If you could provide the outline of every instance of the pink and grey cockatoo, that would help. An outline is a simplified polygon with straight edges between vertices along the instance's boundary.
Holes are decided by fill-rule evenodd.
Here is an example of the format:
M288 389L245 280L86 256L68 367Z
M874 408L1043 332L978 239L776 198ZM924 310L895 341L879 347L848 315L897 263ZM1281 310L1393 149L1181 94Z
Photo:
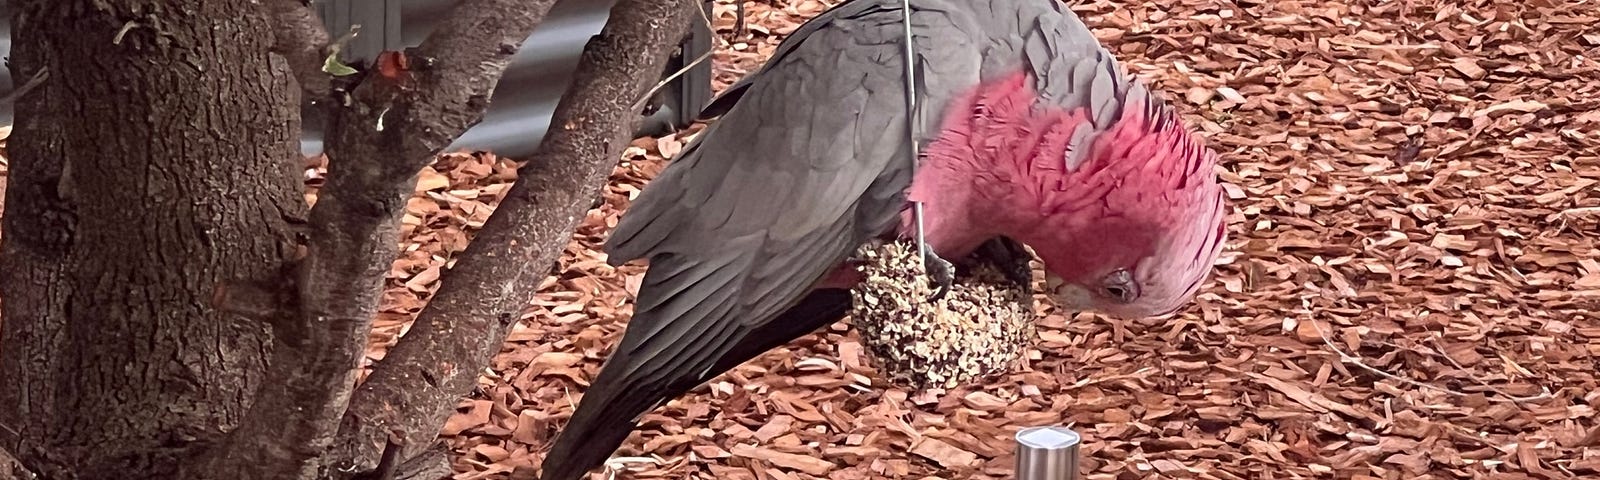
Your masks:
M1160 316L1184 307L1208 275L1225 241L1224 199L1213 169L1216 157L1164 102L1126 73L1077 17L1057 0L912 0L923 138L915 179L907 140L901 0L851 0L809 20L784 41L762 69L733 86L707 109L722 116L651 182L625 214L606 245L613 266L644 257L649 262L630 325L544 460L543 480L573 480L603 463L631 433L640 415L764 352L843 318L850 306L847 257L872 238L913 236L909 200L924 202L930 271L940 286L949 286L954 266L941 258L961 259L975 252L1001 263L1014 281L1029 282L1027 258L1016 242L1032 247L1047 271L1047 295L1064 308L1093 310L1122 317Z

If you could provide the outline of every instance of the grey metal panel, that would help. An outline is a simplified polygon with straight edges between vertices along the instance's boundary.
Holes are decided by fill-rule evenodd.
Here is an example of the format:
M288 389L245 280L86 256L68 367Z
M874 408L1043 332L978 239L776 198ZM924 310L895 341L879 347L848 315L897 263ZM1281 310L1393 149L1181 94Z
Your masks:
M556 104L569 85L584 46L604 25L616 0L559 0L545 20L525 42L491 98L490 107L481 123L468 131L448 149L490 150L502 155L521 157L531 154L545 134ZM360 33L346 46L347 59L370 60L383 50L398 50L419 44L432 29L436 20L441 18L455 5L455 0L313 0L313 5L334 37L347 33L352 25L361 25ZM660 108L642 125L639 133L656 134L688 124L710 98L711 66L708 60L685 73L658 93ZM687 40L662 76L669 75L711 48L712 31L701 21L696 21ZM301 149L308 154L320 153L322 118L309 109ZM10 54L8 1L0 0L0 38L0 55ZM0 72L0 96L10 91L13 83L8 72ZM11 112L8 106L0 106L0 121L10 122ZM701 7L709 14L713 2L705 0Z
M466 133L451 147L490 150L502 155L521 157L532 153L546 132L556 104L569 85L583 49L591 37L598 34L607 20L615 0L562 0L555 5L545 20L526 41L493 94L489 110L481 123ZM671 128L687 125L710 98L711 66L708 60L681 76L659 93L663 106L642 125L639 133L658 134ZM670 62L663 78L711 48L711 32L703 21L696 21L690 38L681 46L678 58ZM440 17L443 2L436 0L403 0L403 19L434 19ZM421 22L406 22L402 34L407 44L417 44L432 28ZM709 15L712 2L708 0L701 5Z
M402 23L402 10L397 6L402 0L313 0L312 4L323 20L331 36L336 38L349 32L352 26L360 25L361 29L358 35L352 38L346 46L347 58L371 60L380 52L391 46L400 44Z
M598 34L609 17L609 11L616 0L562 0L557 2L545 19L526 40L491 97L490 106L481 123L464 134L450 147L493 151L500 154L519 158L531 154L547 131L555 106L569 85L583 49L591 37ZM420 21L438 19L441 15L425 8L446 3L435 0L404 0L414 10L403 13L403 18L420 20L406 25L417 25L421 28L409 29L406 44L418 44L433 26Z

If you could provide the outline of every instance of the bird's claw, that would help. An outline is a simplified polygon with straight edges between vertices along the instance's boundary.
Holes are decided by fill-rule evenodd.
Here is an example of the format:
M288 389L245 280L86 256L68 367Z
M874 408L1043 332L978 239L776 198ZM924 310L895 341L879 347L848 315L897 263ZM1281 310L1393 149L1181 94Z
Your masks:
M941 258L930 249L924 253L923 258L926 268L926 273L932 281L934 286L934 292L929 298L929 302L936 302L944 297L953 286L955 279L955 267L952 263Z
M1033 272L1030 264L1031 256L1021 245L1005 237L997 237L986 242L980 249L980 255L989 263L997 267L1003 276L1020 287L1028 297L1032 295Z

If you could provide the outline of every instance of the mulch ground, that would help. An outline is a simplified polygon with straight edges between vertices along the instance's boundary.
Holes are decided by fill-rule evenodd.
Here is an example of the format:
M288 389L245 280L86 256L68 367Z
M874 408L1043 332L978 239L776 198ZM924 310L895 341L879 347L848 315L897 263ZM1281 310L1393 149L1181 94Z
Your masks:
M1600 31L1595 0L1483 1L1099 0L1074 7L1131 69L1166 95L1224 156L1220 173L1233 202L1229 248L1196 303L1174 319L1136 321L1058 312L1041 300L1040 342L1016 373L947 392L906 392L877 379L847 321L778 349L649 414L616 459L618 478L714 478L726 479L1009 478L1014 432L1027 425L1066 424L1084 435L1083 467L1088 479L1185 478L1496 479L1600 477L1600 371L1600 249ZM459 454L457 479L533 478L542 456L626 323L641 267L609 268L598 247L632 198L698 128L670 138L636 140L615 169L602 206L591 211L531 308L444 433ZM408 210L402 257L393 270L370 356L379 358L437 286L438 271L460 252L513 178L515 164L491 156L448 155L424 174ZM714 59L719 88L760 64L786 33L827 5L815 0L747 1L747 29L736 32L732 0L720 0L712 20L720 39Z
M1154 1L1139 3L1101 1L1076 8L1131 68L1169 96L1225 157L1221 173L1233 201L1231 241L1215 280L1183 315L1164 321L1132 321L1045 311L1038 347L1019 371L982 385L918 395L878 381L847 321L770 353L651 414L619 454L620 478L1005 478L1012 467L1012 433L1025 426L1065 423L1086 436L1083 454L1088 478L1560 478L1600 475L1600 398L1595 357L1600 354L1600 257L1595 238L1600 214L1600 32L1591 27L1600 8L1595 2ZM445 432L460 453L458 478L532 478L546 448L625 324L640 268L605 266L598 245L632 198L693 131L673 138L636 140L606 188L606 205L592 211L563 258L563 275L546 282L531 312ZM436 184L413 203L408 260L396 267L390 320L374 340L389 340L432 288L439 266L483 217L510 172L492 158L456 156L440 162ZM826 6L819 1L747 2L747 30L738 33L731 2L720 3L712 19L721 40L714 60L720 87L760 64L786 32Z
M617 456L618 478L720 478L725 479L1006 478L1012 468L1013 433L1024 426L1065 423L1085 435L1084 470L1090 479L1175 478L1563 478L1600 476L1600 394L1596 358L1600 353L1600 249L1600 33L1595 2L1154 0L1140 3L1101 1L1075 7L1113 51L1175 104L1225 158L1220 173L1232 199L1231 240L1213 281L1183 315L1154 322L1055 312L1043 301L1039 344L1019 371L989 382L946 392L907 392L877 379L847 321L769 353L650 414ZM445 433L460 454L457 478L532 478L545 450L621 332L642 268L605 266L599 245L633 197L698 128L673 137L636 140L614 172L603 207L591 211L539 298ZM511 164L489 156L449 156L427 174L410 211L405 259L397 264L374 356L421 306L450 255L460 251L514 173ZM719 88L759 65L786 33L827 5L813 0L747 2L747 29L738 32L731 0L719 3L712 20L720 39L714 59Z

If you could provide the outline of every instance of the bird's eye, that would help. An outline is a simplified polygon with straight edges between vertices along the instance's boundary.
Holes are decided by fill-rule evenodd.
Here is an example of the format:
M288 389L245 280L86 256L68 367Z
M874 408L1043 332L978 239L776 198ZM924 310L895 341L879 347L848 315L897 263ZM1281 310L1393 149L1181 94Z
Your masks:
M1108 297L1121 303L1130 303L1138 299L1140 293L1137 284L1130 273L1123 269L1119 269L1105 276L1102 286L1104 294Z
M1112 286L1106 287L1106 292L1110 297L1119 299L1120 300L1124 300L1128 293L1128 291L1122 287Z

